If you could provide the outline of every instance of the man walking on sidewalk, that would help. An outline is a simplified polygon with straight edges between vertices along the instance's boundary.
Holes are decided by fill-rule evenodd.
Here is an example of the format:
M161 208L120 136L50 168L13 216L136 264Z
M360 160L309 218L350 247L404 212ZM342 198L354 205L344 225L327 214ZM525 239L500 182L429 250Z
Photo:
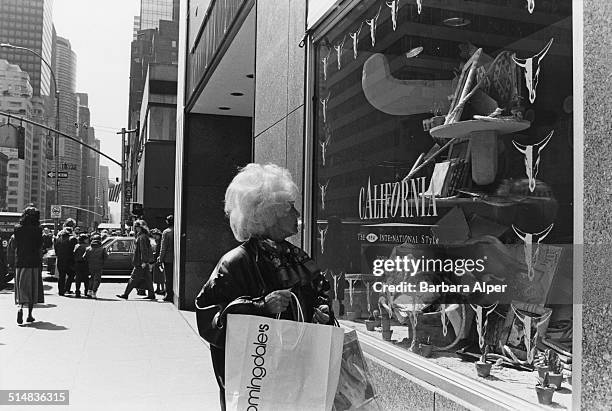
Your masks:
M168 224L168 228L163 231L162 236L160 254L157 261L164 264L165 285L166 295L163 301L169 302L173 302L173 235L173 215L168 215L166 218L166 223Z
M74 219L68 218L64 224L63 228L58 234L55 240L54 247L57 260L57 268L59 273L58 286L59 295L62 296L66 293L71 293L70 288L74 279L74 250L78 242L76 238L73 235L73 227L75 224Z
M132 260L133 270L129 281L123 294L118 294L117 297L127 300L131 291L143 280L148 293L147 299L156 300L151 274L150 264L154 262L152 246L150 241L148 228L142 219L134 222L133 227L136 232L136 244Z

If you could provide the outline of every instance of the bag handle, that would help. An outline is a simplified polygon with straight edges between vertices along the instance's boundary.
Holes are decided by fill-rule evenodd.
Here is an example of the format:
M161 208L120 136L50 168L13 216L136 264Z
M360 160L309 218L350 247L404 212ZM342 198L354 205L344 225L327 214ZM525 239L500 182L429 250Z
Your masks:
M295 300L296 305L297 309L297 322L300 322L304 323L305 322L305 318L298 298L294 293L290 291L291 296L293 300ZM277 320L279 320L282 313L278 313L276 317ZM300 321L300 317L301 317L301 321Z
M303 312L298 297L294 293L290 291L291 297L295 300L297 308L298 316L297 322L300 323L305 324L305 320ZM307 327L302 326L298 337L295 343L287 349L291 350L295 349L301 341L303 337ZM281 346L284 346L283 342L282 333L279 335ZM276 319L280 319L280 313L278 313ZM301 321L299 320L301 316Z

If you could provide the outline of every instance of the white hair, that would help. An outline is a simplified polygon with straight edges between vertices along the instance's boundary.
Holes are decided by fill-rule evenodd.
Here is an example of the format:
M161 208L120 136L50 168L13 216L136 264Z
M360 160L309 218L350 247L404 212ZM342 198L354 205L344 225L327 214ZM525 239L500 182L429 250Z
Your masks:
M264 165L252 163L241 169L228 186L225 196L225 213L229 218L232 231L237 241L245 241L255 235L263 234L276 223L278 216L289 209L289 202L295 201L298 195L298 190L288 170L273 164Z

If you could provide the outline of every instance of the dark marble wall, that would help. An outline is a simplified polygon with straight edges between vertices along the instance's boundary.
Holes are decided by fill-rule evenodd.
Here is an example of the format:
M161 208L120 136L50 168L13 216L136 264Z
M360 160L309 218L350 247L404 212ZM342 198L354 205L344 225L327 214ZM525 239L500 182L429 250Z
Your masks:
M582 348L582 385L581 408L585 410L612 410L612 277L612 254L609 249L612 242L612 216L610 203L612 199L612 151L611 134L612 98L609 93L612 88L612 25L612 3L608 0L584 0L584 7L584 252Z
M251 161L252 149L252 117L243 117L191 114L186 119L186 137L184 141L183 204L181 227L183 235L182 242L182 266L179 271L181 277L179 290L181 309L194 309L194 299L222 255L237 245L223 211L225 190L238 169Z

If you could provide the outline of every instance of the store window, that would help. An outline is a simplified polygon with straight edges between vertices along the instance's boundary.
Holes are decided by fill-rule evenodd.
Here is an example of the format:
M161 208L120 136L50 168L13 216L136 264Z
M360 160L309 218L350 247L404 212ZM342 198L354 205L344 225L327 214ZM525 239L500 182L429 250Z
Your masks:
M406 355L426 355L432 363L466 375L527 400L537 402L533 381L545 351L554 361L550 374L562 373L563 387L554 400L563 407L571 403L572 291L573 197L573 132L572 13L570 0L538 1L369 1L358 2L347 12L336 10L314 33L314 82L312 254L332 285L334 307L342 322L387 344L406 349ZM478 377L473 361L495 364L489 378Z

